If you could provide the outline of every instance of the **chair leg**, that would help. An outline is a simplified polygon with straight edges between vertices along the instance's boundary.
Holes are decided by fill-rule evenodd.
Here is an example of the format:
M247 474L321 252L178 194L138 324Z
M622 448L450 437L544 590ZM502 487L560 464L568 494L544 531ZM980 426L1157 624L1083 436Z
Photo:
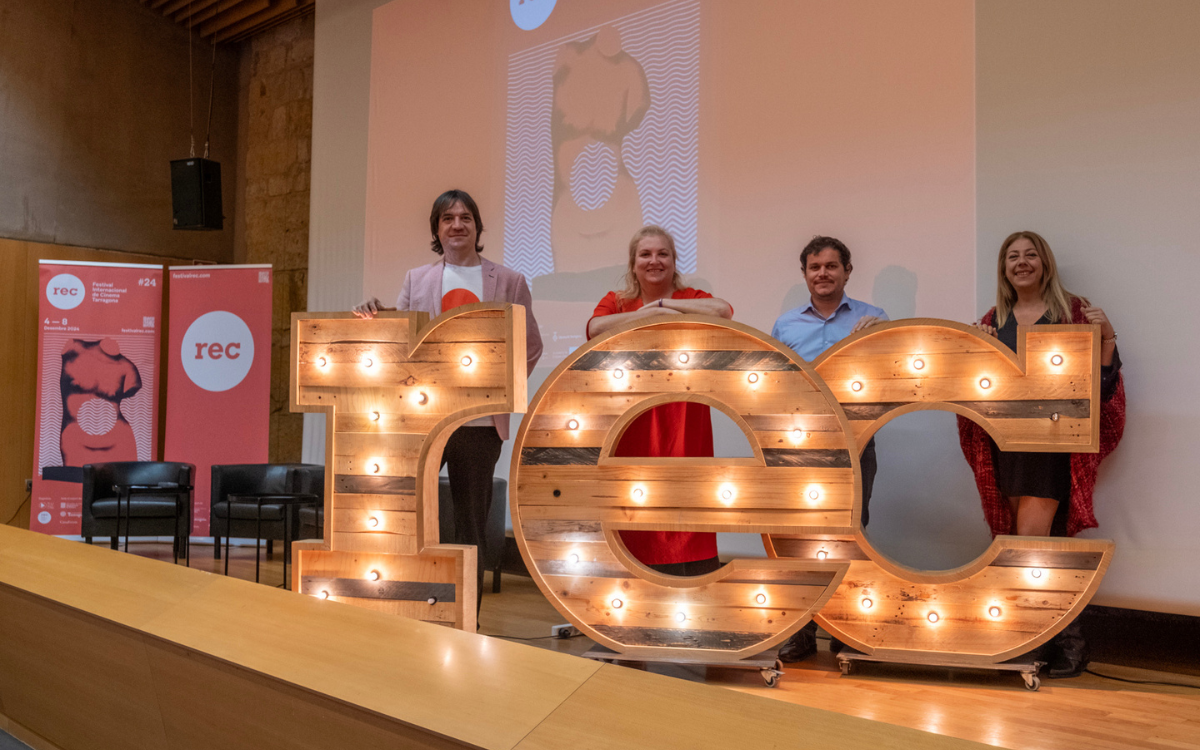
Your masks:
M93 544L93 537L89 536L85 536L84 539L86 544L91 545Z
M256 528L256 532L255 536L256 542L256 549L255 582L260 583L260 554L262 534L261 533L261 499L257 505ZM270 540L268 540L268 556L270 553Z
M269 539L266 542L266 555L268 559L272 559L274 554L273 544L273 540Z
M213 556L214 560L221 560L221 536L213 536L214 541Z
M497 594L501 593L501 566L498 564L493 570L492 589L492 593Z
M118 550L119 537L115 535L110 538L110 548L113 550Z

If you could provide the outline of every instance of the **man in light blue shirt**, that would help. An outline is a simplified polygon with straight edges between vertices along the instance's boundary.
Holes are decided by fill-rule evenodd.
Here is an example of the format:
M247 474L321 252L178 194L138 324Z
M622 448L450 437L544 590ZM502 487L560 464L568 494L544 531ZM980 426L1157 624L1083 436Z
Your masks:
M889 318L881 308L848 297L843 290L853 269L850 250L837 238L817 236L802 251L800 258L810 296L809 302L782 314L773 327L772 336L791 348L804 359L811 362L843 338ZM816 622L811 622L780 647L779 658L785 662L799 661L816 652ZM862 451L861 462L863 484L861 520L864 527L869 519L869 502L877 466L873 437ZM830 650L841 651L841 644L835 638Z
M809 302L784 313L776 320L771 335L791 348L804 359L810 362L842 339L873 324L890 320L882 309L861 301L849 298L843 290L852 272L850 250L836 238L816 236L801 252L801 261L810 295Z

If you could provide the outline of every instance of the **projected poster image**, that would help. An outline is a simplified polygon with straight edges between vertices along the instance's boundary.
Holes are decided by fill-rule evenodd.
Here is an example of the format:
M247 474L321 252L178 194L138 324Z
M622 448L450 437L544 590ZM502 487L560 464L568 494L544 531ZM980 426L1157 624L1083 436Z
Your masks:
M434 197L450 187L467 190L478 202L484 223L484 257L527 276L545 349L537 370L545 373L585 341L586 322L604 294L622 289L629 237L644 223L661 224L674 235L685 282L731 301L738 321L769 331L777 316L808 299L798 252L814 234L838 236L855 252L851 295L880 305L895 317L920 314L964 320L975 314L974 61L972 6L953 3L909 4L807 0L629 0L487 3L464 0L424 3L395 0L373 10L363 294L395 301L408 269L430 263L428 211Z
M548 320L586 318L589 308L609 290L620 286L628 239L644 223L664 225L676 237L680 273L696 272L699 135L699 64L700 8L698 0L661 4L510 55L508 62L508 88L504 238L505 264L529 277L537 300L569 307ZM583 331L542 324L547 358L554 363L584 341Z

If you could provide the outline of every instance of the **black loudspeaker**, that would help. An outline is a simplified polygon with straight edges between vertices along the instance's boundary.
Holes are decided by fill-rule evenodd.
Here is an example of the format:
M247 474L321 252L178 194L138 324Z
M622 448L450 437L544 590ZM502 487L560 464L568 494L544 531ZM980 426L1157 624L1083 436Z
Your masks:
M220 163L200 158L192 158L170 161L173 207L173 228L181 230L222 230L223 226Z

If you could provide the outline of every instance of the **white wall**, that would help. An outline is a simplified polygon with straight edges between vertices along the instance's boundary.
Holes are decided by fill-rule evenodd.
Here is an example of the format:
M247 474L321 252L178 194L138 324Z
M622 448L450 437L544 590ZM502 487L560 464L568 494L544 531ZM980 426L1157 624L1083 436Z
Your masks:
M313 312L347 310L362 298L364 228L367 185L367 123L369 103L372 10L388 0L320 0L316 6L314 66L308 310ZM324 463L324 414L305 414L303 461Z
M1084 535L1116 540L1115 558L1096 599L1099 604L1200 615L1200 505L1197 501L1200 467L1194 456L1200 402L1191 376L1200 365L1200 318L1195 309L1195 287L1200 278L1200 64L1200 4L1191 0L1159 0L1131 3L1120 0L981 0L978 4L978 293L980 313L994 300L995 266L1000 241L1018 228L1036 230L1052 244L1067 286L1105 309L1117 330L1126 379L1128 418L1123 443L1101 468L1094 506L1101 527Z

